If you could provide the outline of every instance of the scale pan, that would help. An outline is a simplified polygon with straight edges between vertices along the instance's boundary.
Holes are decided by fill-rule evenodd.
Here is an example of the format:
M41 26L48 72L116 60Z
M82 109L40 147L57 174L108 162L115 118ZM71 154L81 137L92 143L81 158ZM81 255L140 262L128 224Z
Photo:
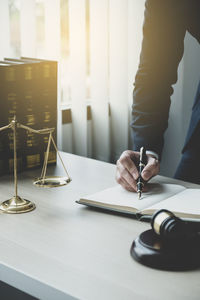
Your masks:
M62 186L66 185L71 182L71 178L59 176L47 176L43 179L42 178L38 178L32 183L35 185L39 187L45 187L49 188Z

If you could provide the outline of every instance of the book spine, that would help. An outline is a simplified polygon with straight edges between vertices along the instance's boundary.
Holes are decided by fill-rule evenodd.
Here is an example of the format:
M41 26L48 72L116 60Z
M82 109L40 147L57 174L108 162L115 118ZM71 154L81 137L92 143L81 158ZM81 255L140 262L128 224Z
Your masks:
M24 89L22 85L23 97L24 109L25 109L24 116L23 124L31 128L36 129L41 129L41 126L39 117L40 111L40 100L38 96L38 86L37 88L38 80L38 64L24 63L23 74L23 80L21 81L21 85L24 81ZM40 145L39 141L40 141L39 135L30 131L24 131L25 133L24 153L23 157L24 163L24 167L26 170L41 167L42 161L40 150Z
M5 92L4 88L5 82L5 67L7 66L3 65L5 66L0 66L0 127L2 127L6 125L6 121L7 107L5 99ZM6 146L8 144L7 137L7 132L5 131L1 131L0 134L0 175L1 175L5 174L6 168L8 164L7 151L8 150Z
M0 101L1 105L0 114L0 127L7 125L12 121L15 114L18 122L22 124L37 130L45 128L55 128L53 136L56 143L57 119L57 62L45 61L38 61L33 63L29 62L3 64L0 67ZM18 171L30 169L38 167L42 167L47 146L49 135L42 135L30 132L19 128L17 131L17 161ZM0 175L13 172L13 133L12 129L8 129L0 133ZM56 164L56 153L55 148L51 144L48 163L52 164Z
M56 144L57 140L57 62L53 61L41 61L40 64L41 68L40 77L41 105L42 107L40 117L40 121L43 128L55 128L53 133L53 137ZM49 153L48 164L56 164L56 151L52 143L51 144ZM46 135L41 137L42 153L43 161L45 156L49 137L50 136Z
M21 91L18 83L20 76L19 72L20 70L17 65L5 65L2 69L2 79L3 85L2 90L1 109L4 115L3 118L3 126L8 125L13 119L14 115L19 116L23 114L20 101L21 101ZM3 170L0 175L13 172L13 160L14 152L13 154L14 149L13 144L13 133L12 129L8 129L4 132L2 132L0 137L4 144L4 163ZM17 161L18 171L22 171L23 167L22 152L23 137L17 132Z

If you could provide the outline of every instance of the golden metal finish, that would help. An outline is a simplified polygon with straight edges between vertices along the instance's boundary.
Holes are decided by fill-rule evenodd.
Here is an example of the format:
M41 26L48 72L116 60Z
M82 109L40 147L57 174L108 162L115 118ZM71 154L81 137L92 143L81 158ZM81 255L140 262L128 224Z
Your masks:
M18 196L13 196L12 198L1 203L0 208L1 211L5 213L16 214L28 212L34 210L36 206L35 205L34 203L28 200L22 198Z
M164 220L168 218L168 217L174 215L166 212L163 212L159 214L155 217L153 226L155 231L159 236L160 234L160 227Z
M140 162L139 165L139 167L143 166L143 167L147 166L145 164Z
M34 185L38 186L39 187L51 187L49 188L63 186L71 182L72 179L70 178L66 168L61 157L54 140L52 134L52 132L50 132L47 146L47 150L46 153L42 170L40 178L39 178L34 181ZM57 153L63 167L67 176L68 177L54 176L46 176L46 173L48 161L50 147L51 141Z
M38 186L39 187L45 187L49 188L63 186L71 182L71 179L67 177L53 176L47 176L43 179L44 178L39 178L34 181L34 185Z
M15 115L13 120L6 126L0 128L0 132L7 129L12 129L13 131L14 158L14 189L15 195L11 199L7 200L0 204L0 209L2 212L15 214L27 212L31 211L36 208L35 204L28 200L22 198L18 196L17 192L17 157L16 136L16 132L17 128L21 128L30 132L38 134L49 134L49 138L48 142L47 149L42 170L41 177L37 179L34 183L36 186L45 187L57 187L62 186L68 184L71 180L63 162L52 135L54 128L47 128L39 130L36 130L22 124L18 123ZM61 161L63 167L68 177L52 176L46 176L47 167L51 140L59 157Z

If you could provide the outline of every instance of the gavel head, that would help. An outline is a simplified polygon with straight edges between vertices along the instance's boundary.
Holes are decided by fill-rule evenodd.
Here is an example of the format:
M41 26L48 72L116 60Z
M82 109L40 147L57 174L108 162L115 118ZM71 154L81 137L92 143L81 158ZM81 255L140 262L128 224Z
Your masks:
M151 220L151 225L154 232L162 238L165 239L172 239L174 240L188 237L192 233L190 229L191 229L189 225L185 222L179 218L177 217L171 212L165 209L162 209L154 213Z

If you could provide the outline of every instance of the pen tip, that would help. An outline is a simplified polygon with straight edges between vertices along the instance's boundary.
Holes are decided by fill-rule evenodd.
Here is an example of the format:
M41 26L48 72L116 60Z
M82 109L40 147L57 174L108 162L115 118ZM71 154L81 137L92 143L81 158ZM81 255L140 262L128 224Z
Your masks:
M141 198L141 192L138 192L138 200L142 199Z

